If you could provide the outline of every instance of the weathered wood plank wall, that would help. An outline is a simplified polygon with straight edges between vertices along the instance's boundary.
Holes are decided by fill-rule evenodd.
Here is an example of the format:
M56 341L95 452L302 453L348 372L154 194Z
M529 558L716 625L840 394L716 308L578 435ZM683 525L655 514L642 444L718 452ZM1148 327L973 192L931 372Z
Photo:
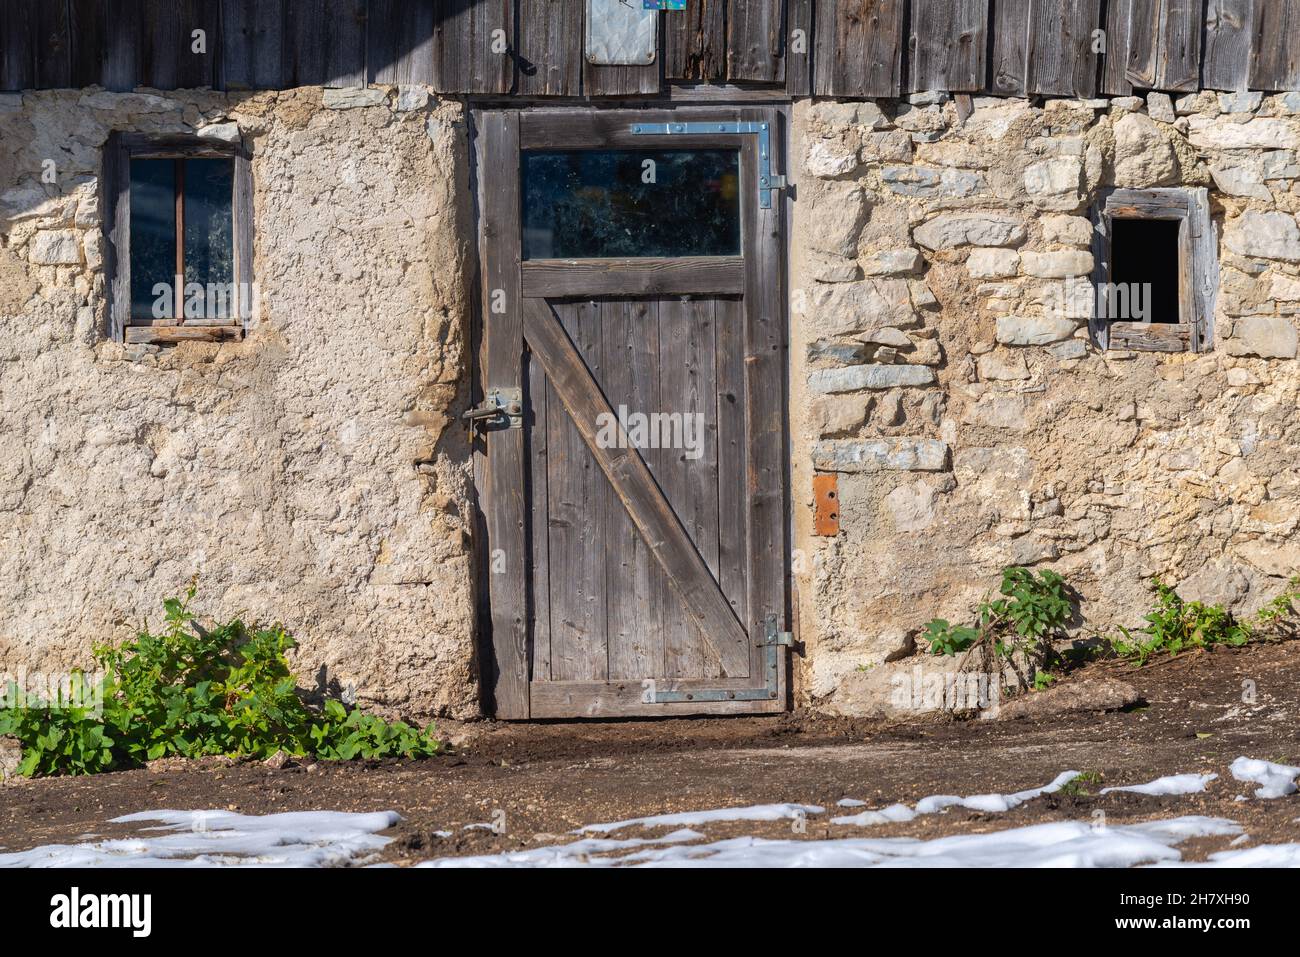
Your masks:
M101 85L110 89L211 87L232 89L424 83L443 93L536 96L654 96L673 83L735 84L787 91L792 96L890 97L921 90L1052 96L1124 95L1136 90L1300 89L1300 0L688 0L687 10L660 12L658 54L650 66L593 65L584 54L584 0L1 0L0 5L0 91Z

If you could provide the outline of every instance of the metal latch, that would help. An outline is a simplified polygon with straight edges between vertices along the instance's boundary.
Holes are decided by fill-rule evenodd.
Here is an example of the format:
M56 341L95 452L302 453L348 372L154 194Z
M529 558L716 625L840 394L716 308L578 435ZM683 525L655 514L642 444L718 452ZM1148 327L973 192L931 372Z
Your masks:
M770 123L749 121L744 122L697 122L635 123L630 126L631 133L641 135L755 134L758 138L758 172L759 206L764 209L771 208L771 191L787 188L786 176L773 173L771 169L771 152Z
M517 429L522 427L523 407L522 390L517 388L492 388L487 391L483 402L462 414L462 418L470 422L471 426L478 424L489 427Z
M765 631L763 640L759 642L760 647L773 647L778 646L793 647L794 641L792 632L778 630L776 615L769 615L764 620L764 627Z

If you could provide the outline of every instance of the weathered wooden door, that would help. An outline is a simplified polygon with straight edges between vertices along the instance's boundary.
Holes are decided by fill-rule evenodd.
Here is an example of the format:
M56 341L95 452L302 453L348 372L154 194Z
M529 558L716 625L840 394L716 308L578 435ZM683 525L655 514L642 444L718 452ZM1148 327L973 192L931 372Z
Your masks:
M487 448L483 498L491 637L485 680L498 718L588 717L781 711L786 703L783 243L776 110L712 108L668 111L497 111L476 113L484 332L482 400L473 413Z

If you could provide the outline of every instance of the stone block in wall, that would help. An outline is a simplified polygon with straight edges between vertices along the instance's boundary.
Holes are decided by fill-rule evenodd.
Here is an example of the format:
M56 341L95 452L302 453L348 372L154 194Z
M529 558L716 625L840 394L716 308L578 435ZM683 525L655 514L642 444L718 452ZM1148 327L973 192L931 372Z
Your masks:
M813 432L820 436L824 436L856 431L863 425L875 401L873 396L865 394L835 395L819 396L809 404L809 417Z
M975 171L949 168L931 168L909 165L888 165L881 170L881 178L888 190L902 196L932 199L963 198L982 190L986 185L983 175Z
M861 333L887 326L907 328L917 324L908 281L902 279L874 278L858 282L817 285L810 291L808 314L810 329L816 336L831 337Z
M1046 316L1025 316L1007 315L998 317L996 324L996 338L999 343L1020 346L1045 345L1071 338L1078 326L1075 321L1064 317Z
M808 114L809 124L832 129L842 129L856 127L865 127L871 130L882 130L891 126L890 121L875 102L846 102L822 101L811 104Z
M1040 278L1065 278L1086 275L1092 271L1094 262L1091 252L1071 249L1042 252L1027 251L1021 254L1021 265L1024 272L1028 275Z
M1216 186L1221 191L1230 195L1250 197L1267 201L1271 199L1271 193L1264 183L1264 174L1262 164L1255 156L1230 154L1217 162L1210 164L1210 171Z
M38 265L77 265L81 263L81 250L79 234L74 230L45 230L37 233L30 245L28 257L31 262Z
M861 364L852 366L814 371L808 377L808 387L811 392L819 394L854 392L865 390L877 390L902 387L918 387L935 384L935 373L927 366L904 364L890 365L872 364Z
M1030 375L1027 363L1023 355L1016 353L1007 353L996 351L977 357L977 369L981 380L1010 381L1029 379Z
M829 184L815 195L813 204L814 212L809 218L808 243L813 250L843 258L852 258L856 256L859 236L867 217L867 202L865 193L861 187L851 183Z
M1172 99L1167 93L1152 91L1147 94L1146 98L1147 114L1154 120L1165 123L1173 123L1176 119L1176 113Z
M914 153L913 141L906 132L893 130L884 132L870 133L863 137L863 144L860 154L861 162L869 164L889 162L900 163L908 163L912 161Z
M1020 265L1020 255L1014 250L996 247L983 247L972 250L966 262L967 271L972 277L984 279L993 278L1008 278L1016 275Z
M1041 209L1068 211L1077 209L1083 203L1083 162L1078 156L1055 156L1030 164L1025 170L1023 179L1026 191L1034 205Z
M238 144L241 140L241 134L237 123L233 122L214 123L197 130L197 137L205 139L209 139L232 144Z
M817 257L810 257L806 269L808 274L814 281L824 283L839 283L856 281L862 278L862 267L855 261L850 259Z
M1294 120L1272 117L1255 117L1245 123L1228 121L1202 116L1192 116L1189 123L1189 140L1193 146L1202 149L1278 149L1293 148L1300 139L1300 129Z
M1251 355L1265 358L1279 358L1294 359L1297 354L1298 337L1296 327L1288 318L1265 316L1246 316L1236 320L1233 325L1233 334L1226 344L1227 354L1241 356Z
M1045 243L1051 243L1087 247L1091 243L1093 227L1090 220L1081 216L1059 215L1045 215L1039 219Z
M815 139L809 145L804 158L804 168L807 173L820 179L835 179L851 174L860 165L857 149L837 139Z
M1264 93L1257 91L1237 91L1233 92L1218 92L1217 97L1220 111L1224 113L1252 113L1259 109L1263 99Z
M1114 156L1114 179L1116 186L1142 188L1172 183L1178 177L1178 165L1171 143L1154 121L1144 114L1129 113L1121 116L1114 122L1115 151Z
M1026 240L1026 232L1022 221L1014 216L995 212L981 213L952 213L936 216L915 229L913 234L916 241L926 248L934 250L950 249L968 245L1003 247L1018 246Z
M323 93L323 106L328 109L346 109L372 107L384 105L387 101L387 93L384 89L374 88L350 88L324 88Z
M920 251L911 247L877 250L867 253L860 257L859 262L863 272L870 276L898 276L913 275L920 272L924 264Z
M838 439L823 440L814 444L812 454L814 468L823 471L850 472L900 471L944 471L947 465L948 447L941 441L929 439L899 439L876 440Z
M1297 163L1297 156L1295 150L1278 150L1266 152L1260 156L1262 171L1262 177L1265 181L1300 178L1300 163Z
M1258 212L1251 210L1231 221L1225 229L1224 242L1229 249L1243 256L1280 260L1290 262L1300 262L1300 228L1293 214L1281 212Z
M867 346L860 342L843 342L832 340L817 340L809 343L807 350L807 357L809 361L829 361L847 365L863 361L866 357Z

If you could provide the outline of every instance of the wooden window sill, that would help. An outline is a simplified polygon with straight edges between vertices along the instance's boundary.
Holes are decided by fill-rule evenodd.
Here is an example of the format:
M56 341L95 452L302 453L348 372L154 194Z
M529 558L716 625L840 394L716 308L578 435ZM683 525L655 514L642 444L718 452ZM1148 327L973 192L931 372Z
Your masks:
M166 344L186 341L211 342L240 341L243 337L243 328L238 325L152 325L128 326L125 330L125 342L129 344Z

